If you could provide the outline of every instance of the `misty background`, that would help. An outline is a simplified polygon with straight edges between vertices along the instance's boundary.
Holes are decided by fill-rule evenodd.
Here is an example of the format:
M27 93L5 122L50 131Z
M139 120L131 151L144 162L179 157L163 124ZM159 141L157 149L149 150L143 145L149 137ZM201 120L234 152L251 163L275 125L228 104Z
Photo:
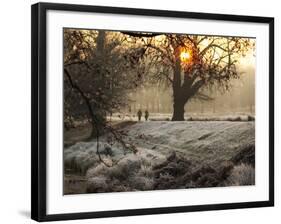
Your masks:
M233 115L244 114L255 115L255 69L253 65L244 66L240 64L239 69L242 74L240 79L235 79L231 81L231 88L227 91L221 92L221 90L216 88L208 89L204 89L202 92L210 98L205 100L196 97L187 104L185 106L186 116L207 115ZM120 111L126 114L136 114L140 108L142 111L147 110L152 114L172 114L173 110L173 104L172 91L170 87L163 84L153 84L145 83L145 84L137 88L129 93L130 102L128 108L124 108Z

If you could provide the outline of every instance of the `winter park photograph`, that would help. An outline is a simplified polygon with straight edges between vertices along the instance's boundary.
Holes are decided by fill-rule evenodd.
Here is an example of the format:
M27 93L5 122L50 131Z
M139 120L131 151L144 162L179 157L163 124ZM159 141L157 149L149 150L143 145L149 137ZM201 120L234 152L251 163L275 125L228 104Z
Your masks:
M255 185L255 47L256 39L252 37L228 36L216 36L205 34L171 33L161 33L64 28L63 33L63 163L64 170L63 181L63 195L100 193L186 189L220 187L238 187Z

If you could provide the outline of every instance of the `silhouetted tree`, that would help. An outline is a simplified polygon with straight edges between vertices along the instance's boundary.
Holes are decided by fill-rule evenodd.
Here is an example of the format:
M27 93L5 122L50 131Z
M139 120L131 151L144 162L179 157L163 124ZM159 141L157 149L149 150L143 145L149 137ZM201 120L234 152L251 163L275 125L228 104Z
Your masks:
M147 63L148 73L155 81L164 82L172 87L173 91L173 114L172 121L184 120L184 108L187 102L198 94L205 87L211 88L215 86L223 91L230 89L230 80L235 79L239 79L241 74L237 70L237 64L240 58L247 52L249 48L254 47L253 43L249 38L233 37L204 36L194 35L168 34L127 33L124 34L137 38L142 38L143 44L146 48Z
M125 107L128 103L127 93L140 83L139 77L135 68L143 53L142 48L123 48L120 40L111 33L108 34L104 31L79 30L73 29L64 29L64 116L65 122L74 117L87 117L92 125L91 137L96 136L98 130L102 130L106 122L105 116Z

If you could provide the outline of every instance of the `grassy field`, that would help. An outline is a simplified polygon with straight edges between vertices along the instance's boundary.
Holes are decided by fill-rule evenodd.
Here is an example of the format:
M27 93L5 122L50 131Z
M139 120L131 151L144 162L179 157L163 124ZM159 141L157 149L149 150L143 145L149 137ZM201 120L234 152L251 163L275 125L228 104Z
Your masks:
M96 152L97 143L95 139L86 142L82 141L65 148L64 153L65 176L64 185L65 194L101 192L129 191L186 188L209 187L240 185L253 185L254 181L255 121L194 121L176 122L164 121L132 122L126 123L116 123L118 130L125 134L124 140L129 144L133 144L137 149L137 154L123 149L119 142L109 145L107 141L109 136L106 134L101 137L99 144L102 158L110 167L100 162ZM109 146L111 154L107 154Z

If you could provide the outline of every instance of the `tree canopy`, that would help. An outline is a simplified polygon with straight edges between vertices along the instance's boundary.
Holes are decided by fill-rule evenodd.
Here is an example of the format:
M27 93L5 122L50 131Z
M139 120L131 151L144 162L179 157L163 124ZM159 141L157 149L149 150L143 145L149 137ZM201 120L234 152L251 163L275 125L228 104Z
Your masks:
M146 81L161 83L171 87L173 91L173 101L174 107L173 120L184 120L184 106L191 99L195 97L201 97L201 99L209 99L201 93L204 88L218 88L223 92L230 88L232 79L239 79L241 74L237 69L240 58L246 55L249 50L255 47L254 42L249 38L200 35L127 32L64 29L64 44L65 116L66 120L78 115L74 113L77 102L83 106L88 113L81 113L93 120L92 115L99 120L103 120L106 114L115 112L127 106L129 101L128 92Z

